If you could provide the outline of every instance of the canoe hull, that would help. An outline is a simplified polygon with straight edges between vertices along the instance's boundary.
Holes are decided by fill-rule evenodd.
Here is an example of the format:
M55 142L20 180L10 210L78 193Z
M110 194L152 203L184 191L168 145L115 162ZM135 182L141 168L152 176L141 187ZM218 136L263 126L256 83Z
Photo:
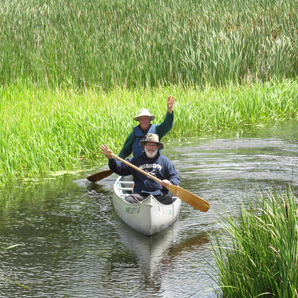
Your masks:
M134 204L128 203L124 198L132 191L132 182L131 177L119 177L114 184L113 199L114 207L119 217L129 226L139 232L145 235L153 235L165 229L173 223L178 217L181 205L181 200L175 196L173 204L167 205L162 204L151 195L141 202Z

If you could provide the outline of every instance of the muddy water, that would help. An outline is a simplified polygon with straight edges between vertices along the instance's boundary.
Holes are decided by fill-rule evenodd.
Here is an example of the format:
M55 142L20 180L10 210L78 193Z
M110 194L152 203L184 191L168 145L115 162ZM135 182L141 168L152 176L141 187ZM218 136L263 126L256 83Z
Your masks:
M182 187L196 194L210 202L211 208L207 213L203 213L183 203L179 219L167 230L152 237L143 236L133 231L120 221L114 211L111 200L111 190L116 174L101 181L96 185L92 185L84 178L92 172L83 173L77 176L66 176L38 184L26 182L16 184L1 192L0 231L2 249L15 244L19 246L0 252L0 297L216 297L216 278L210 246L220 229L218 218L226 212L231 214L235 212L251 198L257 198L261 190L284 189L288 184L297 189L298 179L298 143L297 139L298 123L292 122L276 126L259 127L253 130L231 132L227 134L209 135L204 138L178 139L165 144L164 154L173 161L180 175ZM93 170L92 173L107 167ZM27 286L22 287L14 282Z

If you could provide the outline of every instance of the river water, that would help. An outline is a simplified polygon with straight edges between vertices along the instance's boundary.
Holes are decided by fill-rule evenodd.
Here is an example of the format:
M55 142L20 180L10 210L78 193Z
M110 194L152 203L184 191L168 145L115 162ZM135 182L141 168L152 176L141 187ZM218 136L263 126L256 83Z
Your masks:
M0 230L1 242L0 260L1 264L0 277L0 297L212 297L216 297L216 272L211 250L211 245L221 229L219 219L227 213L234 214L252 198L257 199L261 192L285 188L290 184L297 193L298 177L298 123L294 121L277 125L260 126L256 128L222 134L183 139L177 139L166 142L163 154L171 159L179 173L181 180L180 186L207 200L210 204L210 210L204 214L183 202L179 219L168 229L152 237L143 236L127 227L116 215L111 200L112 186L117 176L114 174L94 185L85 180L89 174L108 168L106 166L72 176L67 175L41 183L20 182L1 192ZM3 249L12 245L18 245L10 249Z

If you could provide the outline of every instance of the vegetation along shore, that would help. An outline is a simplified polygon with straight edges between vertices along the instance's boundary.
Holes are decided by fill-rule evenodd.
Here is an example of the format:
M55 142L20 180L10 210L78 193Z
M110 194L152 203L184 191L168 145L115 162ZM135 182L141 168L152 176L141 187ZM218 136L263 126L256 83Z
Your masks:
M164 118L167 95L172 93L178 99L175 108L175 120L173 129L166 138L184 137L202 134L206 132L238 128L263 123L275 122L297 117L298 105L298 85L296 81L285 80L280 82L261 83L250 86L230 86L218 88L206 88L201 91L193 88L183 89L175 87L135 90L118 89L112 90L108 93L90 90L83 92L41 89L29 84L24 85L20 84L0 89L1 103L0 117L2 124L0 128L1 139L0 154L0 181L4 183L16 178L32 178L45 177L60 171L72 171L87 167L91 168L98 166L100 162L104 163L103 158L98 156L99 145L107 143L117 154L131 129L135 125L133 118L139 109L146 106L153 113L157 116L156 124Z

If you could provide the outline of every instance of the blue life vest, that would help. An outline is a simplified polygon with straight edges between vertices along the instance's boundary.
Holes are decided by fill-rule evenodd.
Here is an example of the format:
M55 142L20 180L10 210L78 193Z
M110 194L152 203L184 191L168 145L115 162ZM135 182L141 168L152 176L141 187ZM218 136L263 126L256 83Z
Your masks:
M151 125L145 135L140 128L140 126L135 126L133 129L133 130L135 134L135 140L133 144L132 143L132 148L133 156L136 156L144 152L144 148L138 143L146 138L147 134L152 133L156 134L155 133L155 126L156 125L152 124Z

